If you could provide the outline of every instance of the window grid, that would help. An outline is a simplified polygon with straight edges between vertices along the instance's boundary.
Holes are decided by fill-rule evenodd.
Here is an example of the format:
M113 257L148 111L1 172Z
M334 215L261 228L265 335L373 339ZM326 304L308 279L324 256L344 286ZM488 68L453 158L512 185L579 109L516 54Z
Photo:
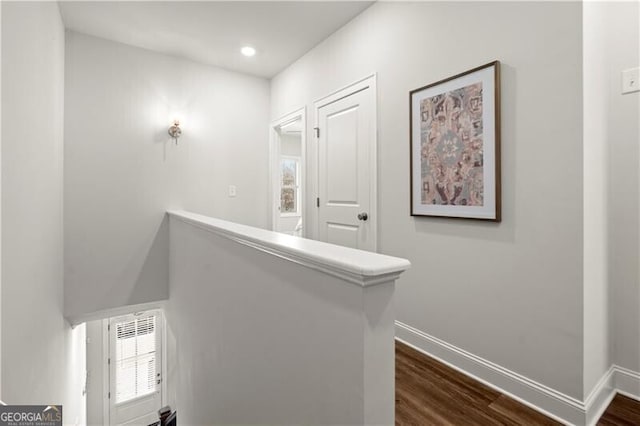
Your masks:
M116 403L121 403L153 393L156 389L156 333L157 329L156 324L157 316L148 316L143 318L138 318L116 323L115 350L116 396Z
M294 158L281 158L281 179L280 202L280 211L281 215L294 215L299 214L299 160Z

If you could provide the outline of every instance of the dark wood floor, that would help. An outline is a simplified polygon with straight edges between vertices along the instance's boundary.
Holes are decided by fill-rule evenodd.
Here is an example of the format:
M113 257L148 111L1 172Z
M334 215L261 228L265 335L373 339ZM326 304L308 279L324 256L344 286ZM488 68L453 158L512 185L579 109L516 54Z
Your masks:
M396 343L396 425L462 425L466 426L479 425L558 425L561 424L512 399L401 343ZM619 425L640 426L640 402L618 395L597 424L603 426Z
M597 424L599 426L616 426L620 425L629 426L636 426L640 425L640 402L634 400L630 398L617 394Z

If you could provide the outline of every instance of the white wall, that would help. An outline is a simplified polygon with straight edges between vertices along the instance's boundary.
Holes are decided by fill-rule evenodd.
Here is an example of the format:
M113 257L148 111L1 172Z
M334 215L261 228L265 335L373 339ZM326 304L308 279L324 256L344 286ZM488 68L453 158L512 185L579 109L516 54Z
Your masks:
M65 423L82 423L83 350L79 351L82 328L71 331L63 317L63 102L64 90L64 30L56 2L12 3L2 5L2 269L1 345L2 349L2 399L11 404L63 404Z
M584 371L584 397L587 396L611 364L609 331L608 230L609 209L608 196L609 157L607 139L608 126L609 96L606 32L609 24L605 11L609 6L605 3L585 2L583 6L583 74L584 96L583 102L584 130L583 172L584 188Z
M164 213L167 209L180 208L262 227L267 225L268 128L269 86L267 81L76 33L67 33L65 126L65 313L71 316L119 306L165 299L168 295L168 231ZM170 140L167 129L174 114L182 118L183 134L177 145ZM227 195L229 184L237 185L237 197L230 199Z
M609 227L610 242L609 259L609 279L611 284L610 305L613 346L613 363L640 373L640 273L639 269L640 247L640 180L639 168L640 162L640 92L621 95L621 70L640 66L640 5L636 2L617 3L609 2L600 8L605 26L603 30L605 37L606 64L604 72L605 88L609 94L607 106L607 143L609 147L609 201L610 206Z
M272 80L271 117L276 118L305 104L313 111L313 101L375 71L378 77L379 251L408 258L414 266L397 284L397 320L566 394L581 399L583 394L582 175L582 7L580 3L477 3L403 3L378 2ZM413 89L496 59L502 61L502 169L503 221L499 224L447 219L415 218L409 217L409 127L408 92ZM307 134L311 135L315 120L309 119ZM308 203L316 195L308 193Z
M167 304L168 335L175 339L176 358L170 358L168 384L175 392L180 423L190 425L221 424L276 424L357 425L392 424L394 412L394 346L393 271L408 267L407 261L393 259L394 267L389 267L389 260L322 243L297 239L261 230L232 227L211 228L201 223L185 223L171 216L171 298ZM378 285L366 286L341 278L337 270L326 267L327 253L332 254L334 265L350 265L350 276L360 278L357 270L368 271L371 280L380 279Z

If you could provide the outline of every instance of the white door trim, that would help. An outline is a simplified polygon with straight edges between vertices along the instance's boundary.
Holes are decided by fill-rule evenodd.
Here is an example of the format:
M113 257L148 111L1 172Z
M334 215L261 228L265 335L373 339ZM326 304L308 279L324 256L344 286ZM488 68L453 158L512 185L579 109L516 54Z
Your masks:
M308 222L309 200L306 183L307 170L306 149L306 135L307 131L306 116L306 107L302 107L274 121L270 125L269 154L269 181L270 195L269 200L270 206L269 210L271 217L271 230L277 231L278 217L279 213L278 206L280 201L279 186L279 176L280 170L276 165L280 156L280 139L277 129L299 119L301 120L301 156L300 187L302 190L302 199L299 200L301 211L301 216L303 220L302 236L307 237Z
M141 311L137 311L119 314L102 320L102 337L103 343L102 348L103 352L102 356L103 394L103 425L111 425L111 397L115 397L115 395L110 395L112 384L111 366L109 360L111 356L110 322L119 318L123 318L135 314L145 314L153 312L159 313L160 323L160 335L161 355L160 359L161 383L161 407L167 405L168 398L167 391L167 384L168 360L167 356L168 350L167 339L167 327L164 309L158 308Z
M314 104L316 111L316 119L317 117L317 109L345 97L370 87L375 90L376 88L377 73L372 73L372 74L340 88L316 100ZM375 91L376 95L376 101L377 99L377 91ZM376 119L377 117L377 111L376 113ZM377 101L376 106L377 108Z
M109 356L110 358L109 323L110 320L107 318L102 320L102 344L103 354L102 358L103 392L102 404L103 410L103 425L107 426L110 425L110 401L109 397L111 376L110 373Z
M378 116L377 109L378 98L377 93L377 74L373 73L368 76L332 92L314 102L315 118L315 125L314 130L319 126L319 111L322 107L366 89L370 87L374 94L374 103L372 107L374 122L373 140L371 141L370 158L370 177L371 181L370 190L370 210L372 213L370 217L374 251L377 252L378 248L378 221L377 176L378 172L377 153ZM313 185L314 201L319 195L319 186L320 160L318 140L317 132L314 136L316 141L315 152L315 172ZM316 238L319 234L319 227L318 208L314 209L313 220L308 222L313 227Z

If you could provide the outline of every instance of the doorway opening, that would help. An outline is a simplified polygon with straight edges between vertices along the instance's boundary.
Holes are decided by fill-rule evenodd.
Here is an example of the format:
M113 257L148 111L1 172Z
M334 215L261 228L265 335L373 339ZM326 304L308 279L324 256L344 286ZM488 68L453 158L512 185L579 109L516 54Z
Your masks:
M155 309L145 311L120 315L106 319L87 322L87 424L122 425L148 425L158 422L158 410L166 404L166 384L163 379L166 371L165 320L162 310Z
M162 406L162 341L163 317L160 311L148 311L111 318L108 325L109 357L109 374L110 392L109 396L110 408L110 424L114 425L139 424L152 424L157 418L157 412Z
M306 237L306 220L305 215L307 210L305 204L306 195L305 186L306 162L306 112L304 108L287 115L271 124L270 169L272 195L271 200L272 230L278 232L300 237Z

